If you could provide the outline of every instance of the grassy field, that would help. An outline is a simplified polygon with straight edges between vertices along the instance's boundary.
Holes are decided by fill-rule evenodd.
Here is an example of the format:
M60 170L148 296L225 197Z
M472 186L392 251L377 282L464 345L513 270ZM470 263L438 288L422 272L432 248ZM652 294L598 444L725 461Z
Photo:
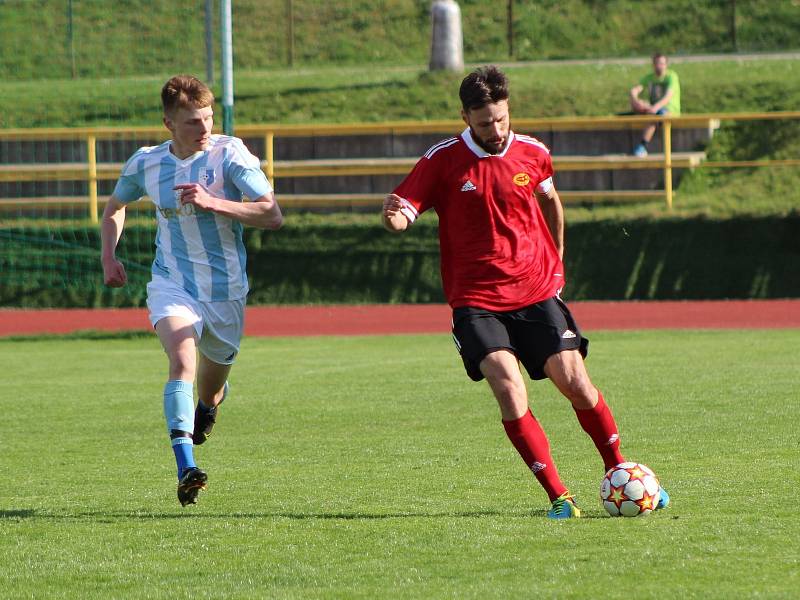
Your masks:
M215 436L196 453L210 475L210 487L197 506L181 510L174 495L174 470L160 411L164 358L155 338L0 341L4 418L0 427L0 588L4 597L167 598L186 593L196 597L356 598L627 597L634 591L639 597L792 597L800 584L800 518L784 492L796 489L796 366L800 358L800 330L594 333L589 365L595 381L612 404L620 424L625 454L654 468L673 497L670 509L638 520L606 519L596 495L603 468L567 405L546 382L532 386L535 411L548 431L561 474L578 497L588 518L559 524L545 520L546 499L507 442L485 384L472 384L464 376L448 335L338 338L247 339L231 380L234 392L223 409Z

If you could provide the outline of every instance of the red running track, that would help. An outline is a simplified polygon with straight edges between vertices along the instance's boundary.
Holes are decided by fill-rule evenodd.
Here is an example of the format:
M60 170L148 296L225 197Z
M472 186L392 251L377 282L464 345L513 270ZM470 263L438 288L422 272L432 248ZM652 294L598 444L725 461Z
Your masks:
M725 301L574 302L568 304L583 330L675 329L758 328L800 328L800 300L731 300ZM446 305L417 304L407 305L254 306L246 308L245 335L256 336L358 335L366 334L447 333L450 326L450 310ZM149 329L146 309L87 309L41 310L0 309L0 336L41 334L48 333L61 334L84 330L120 331Z

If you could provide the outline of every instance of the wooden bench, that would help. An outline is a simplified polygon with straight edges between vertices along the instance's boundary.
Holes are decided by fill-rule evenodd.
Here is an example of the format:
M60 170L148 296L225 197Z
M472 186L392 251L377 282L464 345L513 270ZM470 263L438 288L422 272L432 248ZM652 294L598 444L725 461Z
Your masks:
M86 163L28 163L24 164L8 164L0 165L0 182L25 182L48 181L88 181L90 177L90 165ZM116 180L119 176L124 163L96 163L96 180Z
M279 196L279 201L282 206L293 208L315 209L336 208L359 208L372 207L379 210L384 198L384 194L288 194ZM578 191L560 191L559 194L564 204L591 203L608 201L621 202L636 202L642 200L663 199L664 194L663 190L609 190L591 191L582 190Z
M379 211L385 194L279 194L278 198L280 205L287 208L306 209L361 209L372 208ZM663 190L567 190L558 192L564 204L586 204L604 202L622 203L658 199L663 199L664 194ZM47 197L13 198L0 199L0 214L16 213L28 208L36 207L52 209L86 211L89 201L87 196L49 196ZM129 205L130 210L151 211L155 206L145 197L140 201ZM98 200L101 207L106 203L107 197Z
M419 158L368 158L320 159L289 161L275 161L273 168L275 178L368 175L403 175L409 173ZM51 181L84 181L89 179L89 163L36 163L32 164L12 164L0 165L0 182ZM596 156L553 156L555 171L581 171L635 169L659 169L665 166L663 154L653 154L642 158L620 154ZM705 152L677 152L672 154L672 167L677 168L695 168L705 159ZM117 180L123 167L123 163L97 163L95 177L99 180ZM262 169L266 172L269 167L267 161L261 161Z
M293 177L376 175L407 174L417 161L417 157L411 158L332 159L323 159L288 161L275 161L273 168L275 179ZM633 169L659 169L665 167L664 154L654 154L644 157L617 154L596 156L553 156L553 163L556 171L583 171ZM705 152L672 152L672 167L677 168L695 168L705 159ZM267 161L262 161L262 168L266 171L268 167Z
M286 161L275 161L273 178L355 176L374 175L405 175L412 169L418 158L333 159ZM642 158L619 154L596 156L553 156L555 171L588 171L634 169L661 169L665 167L664 154L653 154ZM86 181L90 178L89 163L29 164L0 165L0 182L71 181ZM278 182L278 197L281 204L286 207L310 209L348 209L380 206L384 194L367 193L339 194L281 194ZM565 204L606 201L627 202L664 197L662 190L563 190L559 192ZM37 206L67 209L85 207L89 201L86 197L60 196L62 197L0 198L0 212L18 211L24 207ZM703 152L672 153L672 168L693 168L699 165L706 156ZM123 163L97 163L95 178L99 180L117 180ZM267 172L269 164L262 160L262 168Z

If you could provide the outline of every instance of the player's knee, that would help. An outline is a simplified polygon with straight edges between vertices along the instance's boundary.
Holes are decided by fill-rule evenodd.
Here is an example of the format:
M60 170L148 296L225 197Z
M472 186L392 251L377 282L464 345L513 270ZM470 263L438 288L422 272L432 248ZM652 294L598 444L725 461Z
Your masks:
M562 393L571 401L573 405L579 408L592 408L597 401L597 394L595 389L590 380L586 377L576 377L567 379L562 386Z
M196 360L193 353L177 351L169 354L170 379L193 380L195 372L195 364Z
M496 380L494 385L492 387L498 399L506 402L510 401L514 401L526 393L524 386L509 378L503 378L505 379Z
M500 373L487 373L487 380L495 397L502 409L507 408L515 407L523 404L527 406L527 391L523 382L520 377L514 374Z
M585 390L571 400L573 407L580 410L585 409L592 409L597 403L597 396L595 392L587 390Z
M491 385L493 393L500 409L501 414L504 420L515 419L523 415L528 410L528 404L527 393L525 387L512 380L508 380L496 381Z

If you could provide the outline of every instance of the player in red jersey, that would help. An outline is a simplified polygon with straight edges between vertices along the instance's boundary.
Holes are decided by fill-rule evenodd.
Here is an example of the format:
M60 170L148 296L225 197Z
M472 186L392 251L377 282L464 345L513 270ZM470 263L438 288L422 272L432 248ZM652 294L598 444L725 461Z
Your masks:
M573 406L579 422L598 449L607 470L623 461L617 425L599 390L591 382L583 361L589 346L559 294L565 282L562 260L564 249L564 219L562 205L553 182L553 166L547 147L534 138L514 133L510 127L507 78L497 67L489 66L475 70L464 79L460 87L461 115L468 127L458 136L442 141L429 149L402 183L383 200L383 225L392 232L405 231L423 211L434 208L439 216L442 286L453 313L453 336L469 377L477 382L485 377L498 403L508 437L552 501L548 517L561 519L581 516L572 495L561 481L550 453L548 438L529 409L527 391L519 365L520 361L532 379L549 378ZM661 497L663 506L669 501L665 491Z

